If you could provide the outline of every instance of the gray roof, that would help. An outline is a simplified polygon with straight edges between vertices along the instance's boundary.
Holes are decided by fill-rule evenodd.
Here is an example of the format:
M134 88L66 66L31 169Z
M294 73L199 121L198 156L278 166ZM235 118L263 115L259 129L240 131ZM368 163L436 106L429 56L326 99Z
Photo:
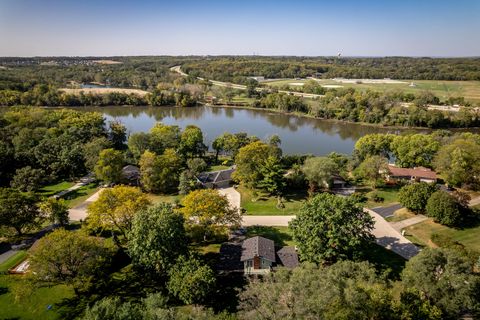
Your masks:
M294 268L298 266L299 264L298 255L294 247L288 246L284 247L277 251L277 255L279 262L279 264L284 266L285 267L290 268Z
M205 172L198 175L198 180L202 183L216 183L224 181L229 181L233 178L231 178L232 173L236 170L233 168L231 169L223 170L211 172Z
M258 256L267 260L274 262L276 261L275 256L275 250L274 241L258 236L247 239L243 241L242 248L241 261L244 261L252 259L256 256Z

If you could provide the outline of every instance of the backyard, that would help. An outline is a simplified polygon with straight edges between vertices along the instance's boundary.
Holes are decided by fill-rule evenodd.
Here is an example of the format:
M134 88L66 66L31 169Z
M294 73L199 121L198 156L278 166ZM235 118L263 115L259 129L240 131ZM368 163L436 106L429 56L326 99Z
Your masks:
M241 207L246 210L246 214L251 215L296 215L305 199L306 201L307 195L306 191L300 190L293 190L283 195L284 200L283 202L284 208L277 208L277 198L257 190L257 194L253 191L240 186L237 190L241 195Z

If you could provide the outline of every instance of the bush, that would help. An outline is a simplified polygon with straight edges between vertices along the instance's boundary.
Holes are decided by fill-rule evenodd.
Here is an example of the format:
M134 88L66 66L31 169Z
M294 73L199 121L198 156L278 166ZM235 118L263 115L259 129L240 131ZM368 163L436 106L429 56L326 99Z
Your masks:
M412 211L416 213L420 213L424 212L427 202L430 197L437 189L435 185L430 184L423 182L419 182L421 183L416 183L407 185L401 188L399 192L399 201L403 206Z
M457 226L461 223L462 219L462 212L464 212L466 208L463 208L459 203L457 199L448 193L440 190L432 194L427 203L426 208L426 214L434 219L434 221L442 224L448 226Z

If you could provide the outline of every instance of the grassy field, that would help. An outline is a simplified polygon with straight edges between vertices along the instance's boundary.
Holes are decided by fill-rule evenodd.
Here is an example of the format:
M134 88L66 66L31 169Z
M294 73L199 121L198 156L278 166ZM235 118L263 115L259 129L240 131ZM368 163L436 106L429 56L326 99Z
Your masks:
M390 222L396 222L411 218L415 216L415 214L405 208L403 208L394 212L394 215L390 217L387 217L386 220Z
M44 196L51 196L56 194L71 187L76 183L73 182L64 181L51 185L49 185L44 187L39 190L39 193Z
M388 186L384 187L380 187L375 190L367 187L360 187L356 190L359 192L364 192L368 199L369 199L365 205L366 207L371 208L390 205L398 202L398 194L400 187L396 186ZM372 196L375 194L384 200L380 202L376 202L372 200Z
M462 244L467 248L480 252L480 226L462 229L455 229L444 226L434 222L431 219L409 227L405 229L407 237L413 242L422 246L436 247L436 246L431 240L431 236L435 233L444 236L449 237L453 240Z
M252 191L240 186L237 190L241 193L241 206L246 210L246 214L251 215L295 215L299 210L303 202L308 195L304 192L292 192L284 195L284 202L285 208L281 209L276 207L277 203L276 197L272 197L259 192L258 196L255 197Z
M60 88L59 91L62 91L68 94L76 95L80 95L81 91L85 94L106 94L113 93L134 94L140 96L144 96L150 92L138 89L118 88L84 88L78 89L64 88Z
M346 88L351 87L361 90L366 90L368 89L382 92L390 90L399 90L410 93L417 93L426 90L430 91L439 97L444 101L450 97L464 97L468 101L480 103L480 81L448 81L426 80L404 80L405 83L393 84L386 84L376 83L372 84L366 83L342 83L329 79L322 80L318 81L322 85L338 85ZM290 79L286 80L282 80L263 83L268 86L279 87L284 85L288 85L292 83L303 83L308 80L301 80ZM415 83L415 87L410 87L411 82ZM290 85L291 89L300 86Z
M78 205L79 205L86 200L92 195L99 189L98 183L97 182L93 182L91 183L86 185L65 195L63 198L66 200L67 204L70 208L72 208Z
M27 253L25 250L21 250L17 252L7 260L0 264L0 274L6 273L10 269L14 267L25 259L27 255Z
M32 289L31 294L26 294L18 301L15 297L15 287L23 287L21 290L27 289L28 284L23 283L21 275L0 275L0 319L16 319L33 320L44 319L48 320L53 319L63 319L58 312L62 309L57 304L61 302L64 298L69 298L73 296L73 289L64 285L60 285L49 287L36 288ZM49 311L47 308L50 305L52 306Z
M173 204L176 200L180 201L182 200L184 196L176 194L177 195L162 195L149 193L147 196L152 203L155 204L162 202L172 203Z

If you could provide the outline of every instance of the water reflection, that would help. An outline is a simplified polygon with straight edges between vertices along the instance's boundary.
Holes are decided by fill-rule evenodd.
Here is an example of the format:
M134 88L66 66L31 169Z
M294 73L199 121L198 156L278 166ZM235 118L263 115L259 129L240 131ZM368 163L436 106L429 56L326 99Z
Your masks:
M124 123L130 132L147 131L158 121L168 124L175 124L181 127L191 124L197 125L203 130L206 142L210 144L214 138L224 132L245 132L263 139L275 134L279 135L282 141L282 148L286 154L301 153L310 153L318 155L324 155L333 151L350 154L356 141L362 136L371 133L383 133L392 132L392 129L339 122L329 121L276 113L265 110L254 110L213 107L180 108L176 107L103 107L99 108L77 108L78 110L95 111L102 112L108 120L116 119Z

